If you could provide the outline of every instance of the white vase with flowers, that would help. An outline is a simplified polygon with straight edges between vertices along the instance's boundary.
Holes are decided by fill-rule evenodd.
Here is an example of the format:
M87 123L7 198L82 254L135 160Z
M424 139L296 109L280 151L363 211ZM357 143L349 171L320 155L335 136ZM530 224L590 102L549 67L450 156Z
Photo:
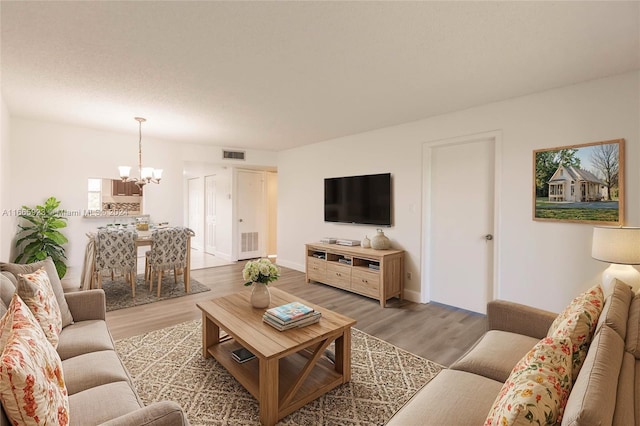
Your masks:
M263 259L253 260L246 263L243 269L243 279L247 282L243 285L248 286L252 285L251 302L252 306L256 308L267 308L270 303L270 294L268 286L269 283L278 279L280 275L280 269L268 259L262 258Z

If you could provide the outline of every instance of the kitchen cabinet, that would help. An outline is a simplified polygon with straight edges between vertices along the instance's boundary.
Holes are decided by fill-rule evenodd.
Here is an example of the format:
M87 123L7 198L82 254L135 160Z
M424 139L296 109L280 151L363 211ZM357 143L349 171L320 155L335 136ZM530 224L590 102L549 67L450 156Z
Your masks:
M135 196L133 195L141 196L143 189L137 185L133 182L124 182L121 180L117 180L113 179L112 182L112 196Z

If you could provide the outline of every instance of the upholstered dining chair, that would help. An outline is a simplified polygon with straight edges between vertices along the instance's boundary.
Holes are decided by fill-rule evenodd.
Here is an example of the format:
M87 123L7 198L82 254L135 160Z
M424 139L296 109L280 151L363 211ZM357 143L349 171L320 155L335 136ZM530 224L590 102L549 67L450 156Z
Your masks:
M107 228L98 230L95 239L95 263L94 272L98 288L102 287L101 279L103 272L122 272L126 281L130 282L132 291L132 296L135 297L137 254L137 250L135 242L137 235L136 230L124 229L111 229Z
M190 229L183 227L169 227L171 228L156 229L152 231L151 242L151 249L146 252L145 277L150 283L150 291L153 291L154 276L157 277L157 297L160 297L161 291L162 280L164 272L173 270L174 274L174 283L177 284L177 279L178 271L186 268L187 264L188 239L196 234ZM185 281L185 293L188 289L188 283Z

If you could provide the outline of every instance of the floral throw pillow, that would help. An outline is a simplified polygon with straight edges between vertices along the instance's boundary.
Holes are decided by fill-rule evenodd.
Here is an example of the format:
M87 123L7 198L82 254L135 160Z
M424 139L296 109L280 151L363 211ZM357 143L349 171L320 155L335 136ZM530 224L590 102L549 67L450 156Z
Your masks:
M603 308L604 302L604 296L600 285L597 285L575 298L554 321L549 330L548 336L559 337L564 337L571 340L573 356L572 363L572 380L575 381L585 359L597 325L598 320Z
M61 361L56 351L48 341L42 329L25 303L15 294L3 319L5 326L11 319L11 325L0 330L6 343L0 356L0 399L6 414L12 424L31 425L42 425L46 424L69 425L69 405L67 391L63 377Z
M546 337L536 344L532 350L516 364L509 377L503 386L491 409L485 422L485 426L542 425L555 425L560 423L572 385L571 374L571 343L569 339L563 338Z
M17 293L27 305L42 328L47 338L54 348L57 348L60 333L62 329L62 319L61 312L48 276L43 267L34 272L29 274L19 274L18 277Z

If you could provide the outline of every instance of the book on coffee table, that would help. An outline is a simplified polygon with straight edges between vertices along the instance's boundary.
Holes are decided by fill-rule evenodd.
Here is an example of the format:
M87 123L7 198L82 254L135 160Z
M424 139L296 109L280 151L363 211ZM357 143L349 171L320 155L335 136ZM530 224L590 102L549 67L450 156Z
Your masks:
M245 348L241 348L231 351L231 352L233 359L240 363L243 363L250 360L255 358L257 356Z
M278 319L284 323L298 319L304 318L309 316L314 313L314 309L296 301L272 308L268 309L266 313Z
M310 315L300 319L293 320L285 324L278 322L276 318L265 312L263 316L263 322L264 322L280 331L307 326L318 322L322 316L320 312L314 312Z
M264 317L267 317L275 323L283 326L292 324L300 321L305 320L319 313L315 311L309 313L290 320L283 320L275 316L268 312L264 312Z

